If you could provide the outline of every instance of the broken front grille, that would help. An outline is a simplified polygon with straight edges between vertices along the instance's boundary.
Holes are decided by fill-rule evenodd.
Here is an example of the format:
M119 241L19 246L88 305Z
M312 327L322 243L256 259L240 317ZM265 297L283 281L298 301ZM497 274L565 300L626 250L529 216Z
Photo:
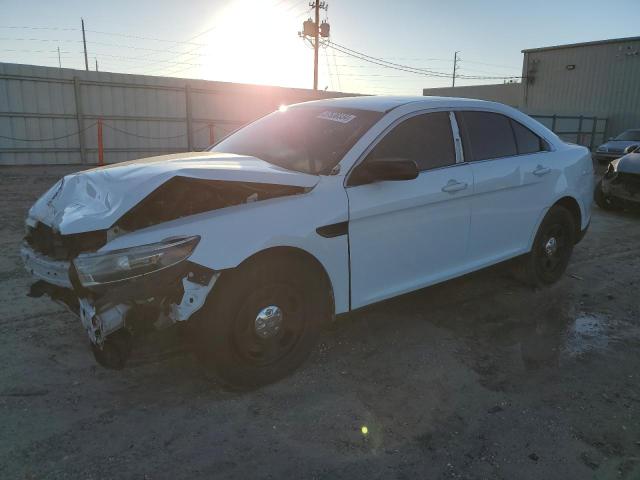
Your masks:
M80 252L89 252L97 250L106 243L106 231L98 231L67 235L62 235L43 223L38 222L35 227L28 227L25 239L28 244L37 252L56 260L70 260L77 256Z

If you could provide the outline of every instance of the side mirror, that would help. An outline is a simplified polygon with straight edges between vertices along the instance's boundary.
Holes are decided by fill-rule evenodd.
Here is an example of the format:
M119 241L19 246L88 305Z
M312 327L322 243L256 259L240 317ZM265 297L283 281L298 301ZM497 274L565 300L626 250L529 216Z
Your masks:
M640 146L638 145L630 145L624 149L624 154L627 154L636 152L638 150Z
M403 158L390 158L370 159L368 158L355 169L350 178L349 185L359 185L381 181L398 181L415 179L419 174L419 170L415 161Z

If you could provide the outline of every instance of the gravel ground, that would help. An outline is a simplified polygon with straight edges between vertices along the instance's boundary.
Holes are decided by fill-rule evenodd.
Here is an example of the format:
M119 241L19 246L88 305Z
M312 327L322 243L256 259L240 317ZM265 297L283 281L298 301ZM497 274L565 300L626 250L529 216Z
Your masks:
M640 255L640 216L595 210L590 231L576 248L566 276L552 288L534 291L515 280L506 267L497 267L370 307L344 317L327 330L309 362L292 377L254 393L227 393L206 379L172 329L153 336L136 350L130 367L119 373L96 367L79 320L49 300L25 297L30 282L17 255L26 212L31 203L67 170L63 167L0 168L1 216L0 323L0 478L335 478L640 479Z

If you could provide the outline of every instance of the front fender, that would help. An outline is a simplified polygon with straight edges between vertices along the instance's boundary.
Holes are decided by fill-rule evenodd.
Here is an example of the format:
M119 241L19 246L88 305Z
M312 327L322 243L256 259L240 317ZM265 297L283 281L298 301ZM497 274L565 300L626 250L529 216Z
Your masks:
M157 242L169 237L199 235L202 239L188 260L215 270L233 269L248 258L264 250L275 247L292 247L300 249L315 257L324 268L331 282L335 299L336 313L342 313L349 310L349 272L348 237L344 235L328 238L319 235L315 230L319 227L348 221L348 204L341 177L323 177L316 187L308 193L238 205L186 217L122 235L107 243L100 251L107 251Z

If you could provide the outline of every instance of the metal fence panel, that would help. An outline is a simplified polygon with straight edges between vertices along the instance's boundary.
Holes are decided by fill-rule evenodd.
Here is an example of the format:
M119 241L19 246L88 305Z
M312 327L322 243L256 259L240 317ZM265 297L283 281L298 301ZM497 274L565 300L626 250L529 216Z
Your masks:
M193 80L100 72L0 63L0 165L19 164L68 164L81 163L94 164L98 163L97 120L103 121L104 162L111 163L166 153L202 149L209 145L211 137L217 140L244 124L276 109L281 104L348 95L342 93Z

